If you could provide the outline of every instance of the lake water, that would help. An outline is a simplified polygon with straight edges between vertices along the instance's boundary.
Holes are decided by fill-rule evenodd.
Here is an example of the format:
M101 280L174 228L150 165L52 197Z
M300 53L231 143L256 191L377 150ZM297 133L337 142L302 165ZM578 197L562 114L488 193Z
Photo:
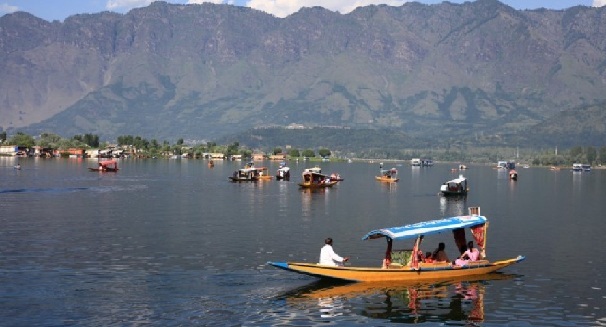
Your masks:
M428 325L535 326L606 326L606 257L602 248L606 243L606 169L576 174L567 169L553 171L543 168L518 169L519 181L509 181L507 174L486 166L473 166L462 173L469 179L470 194L464 199L446 199L437 195L440 184L459 175L449 163L423 168L385 163L384 168L397 167L401 182L389 186L373 180L380 167L377 163L319 163L325 173L339 172L346 180L321 193L299 190L300 172L312 164L290 162L292 180L249 183L230 183L227 177L244 162L217 162L212 170L204 160L121 160L119 173L91 172L86 168L96 166L96 160L68 159L20 159L21 170L12 169L17 159L0 157L0 326L124 325L287 326L338 325L382 326L403 323L424 323ZM486 280L451 283L394 285L346 285L327 283L267 266L266 261L317 261L324 238L333 237L336 253L351 257L352 264L380 266L385 242L360 240L370 230L466 213L469 206L478 206L489 221L487 254L493 260L525 255L527 259ZM456 254L450 234L426 237L424 250L431 250L443 239L452 258ZM279 167L275 162L262 162L273 172Z

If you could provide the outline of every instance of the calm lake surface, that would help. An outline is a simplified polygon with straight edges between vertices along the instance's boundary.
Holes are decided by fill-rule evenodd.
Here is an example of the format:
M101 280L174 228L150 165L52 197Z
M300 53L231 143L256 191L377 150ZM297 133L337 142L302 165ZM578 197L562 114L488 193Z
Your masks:
M437 164L427 169L386 162L384 168L397 167L401 181L391 186L374 181L380 163L320 163L324 173L338 172L346 179L327 191L311 192L298 189L301 171L316 164L290 162L292 180L249 183L230 183L227 177L244 162L217 162L212 170L204 160L121 160L119 173L91 172L86 168L96 166L96 159L20 159L21 170L13 169L17 159L0 157L0 326L124 325L287 326L382 326L396 324L511 326L606 326L606 254L606 169L576 174L567 169L553 171L543 168L518 168L519 181L509 181L507 174L486 166L471 166L463 173L469 180L470 194L464 199L446 199L437 195L440 184L459 175L451 170L456 164ZM325 237L333 237L336 253L351 257L352 265L380 265L386 243L360 240L370 230L467 213L469 206L478 206L490 222L487 252L492 261L525 255L527 259L486 280L451 283L366 286L318 282L315 278L286 272L266 265L267 261L317 261ZM426 236L423 249L429 252L443 239L451 259L456 253L451 235ZM274 173L279 163L260 161ZM395 246L412 247L407 242L396 242Z

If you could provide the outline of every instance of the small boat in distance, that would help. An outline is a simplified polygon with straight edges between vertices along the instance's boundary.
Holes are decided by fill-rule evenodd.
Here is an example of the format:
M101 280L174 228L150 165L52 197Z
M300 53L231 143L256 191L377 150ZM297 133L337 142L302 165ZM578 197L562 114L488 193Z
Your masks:
M572 170L574 172L587 172L591 171L591 165L587 164L577 163L573 163Z
M255 168L258 172L258 176L259 180L270 180L274 177L273 176L269 174L268 169L267 167L255 167Z
M440 193L445 196L449 196L466 195L468 191L467 179L462 175L460 174L458 178L448 181L441 185L440 189Z
M496 168L499 169L509 169L507 170L515 169L516 167L515 162L513 161L498 161Z
M396 168L392 168L387 170L380 169L380 175L375 177L376 180L381 182L394 183L399 181L399 179L397 176L397 170Z
M311 168L307 168L303 171L307 172L311 172L321 174L322 171L320 167L316 165L316 166Z
M330 179L338 182L343 181L344 181L344 178L338 173L333 173L330 175Z
M302 174L302 181L298 184L301 188L310 189L315 189L326 188L331 187L338 183L338 181L334 181L329 178L331 177L323 174L305 170Z
M254 163L251 162L247 164L246 163L245 167L233 172L232 176L229 177L229 180L233 182L253 182L259 180L259 171L254 167Z
M470 213L466 216L458 216L417 223L398 227L384 228L371 231L363 236L362 240L386 239L387 247L384 267L323 265L315 263L303 262L268 262L269 265L292 272L322 278L337 279L346 281L365 282L445 281L460 278L466 278L488 274L524 260L526 258L520 255L514 258L493 262L489 261L486 252L486 234L488 226L488 221L486 217L480 215L478 207L469 208ZM456 265L449 262L426 262L419 259L418 253L423 253L420 249L421 243L425 236L446 232L458 231L454 234L455 244L466 244L465 228L471 230L471 234L480 252L479 260L466 262L461 265ZM392 250L392 241L410 239L415 240L412 250Z
M98 167L89 167L90 172L91 171L106 172L116 172L119 170L117 161L112 159L113 160L107 160L99 161L98 163Z
M509 178L512 180L516 181L518 178L518 174L516 170L514 169L510 170L509 171Z
M290 180L290 169L288 166L287 167L283 161L280 165L279 169L277 170L276 179L279 180L286 180L286 181Z

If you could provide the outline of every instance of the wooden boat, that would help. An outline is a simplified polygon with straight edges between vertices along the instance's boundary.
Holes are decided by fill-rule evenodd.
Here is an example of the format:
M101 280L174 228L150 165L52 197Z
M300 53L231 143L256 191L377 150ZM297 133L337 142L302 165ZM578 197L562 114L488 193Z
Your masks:
M91 171L106 172L116 172L119 170L117 161L115 160L105 160L103 161L99 161L98 163L98 167L89 167L90 172Z
M396 167L388 170L380 170L380 175L375 177L376 180L382 182L392 183L400 181L398 177L397 179L397 171Z
M509 177L510 179L515 181L516 179L517 181L518 175L518 174L516 170L513 169L509 171Z
M359 282L391 282L449 280L456 278L464 278L492 273L511 265L525 260L524 256L492 262L486 259L486 233L488 225L487 218L479 214L479 207L470 208L470 214L466 216L458 216L396 227L373 230L363 236L362 240L382 239L387 238L387 250L389 265L385 267L365 267L321 265L313 263L291 262L268 262L268 264L278 268L297 273L322 278ZM460 266L446 262L442 263L430 263L420 262L414 253L418 253L424 236L445 232L452 232L455 237L455 244L465 244L465 228L469 228L481 253L483 259ZM403 240L405 239L416 239L412 250L404 251L392 251L392 244L394 240Z
M338 181L336 182L344 181L344 179L340 174L336 173L332 173L330 176L330 179L333 181Z
M277 171L276 178L278 180L290 180L290 168L288 167L283 163L282 163Z
M251 162L244 166L245 167L233 172L232 176L229 177L230 181L235 182L251 182L258 181L259 179L259 172L252 162Z
M311 168L307 168L303 171L307 172L311 172L321 174L322 171L320 167L316 165L316 166Z
M258 179L261 180L270 180L274 177L273 176L269 174L268 169L267 167L255 167L255 168L258 172Z
M573 172L583 172L583 171L587 172L591 171L591 167L589 164L575 163L574 162L572 169Z
M459 177L455 179L448 181L441 185L440 193L445 196L462 195L466 195L468 191L467 179L463 175L459 175Z
M508 170L517 168L514 161L498 161L497 164L496 168L499 169L508 169Z
M302 182L298 184L302 188L307 188L314 189L332 187L339 182L331 180L329 176L318 173L311 171L305 170L302 174Z

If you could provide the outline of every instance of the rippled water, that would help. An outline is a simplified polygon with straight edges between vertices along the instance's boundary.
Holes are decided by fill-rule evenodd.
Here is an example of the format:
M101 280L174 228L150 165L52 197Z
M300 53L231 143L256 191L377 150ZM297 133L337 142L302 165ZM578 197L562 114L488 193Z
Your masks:
M406 164L398 166L400 182L394 186L375 182L379 163L321 163L324 172L339 172L346 179L334 188L319 192L301 191L296 184L306 163L291 163L292 177L290 182L229 183L227 177L243 162L218 162L212 170L201 160L121 160L119 173L88 172L95 161L68 159L21 159L22 170L14 170L15 158L0 158L0 324L13 326L52 325L231 325L235 326L384 325L400 323L425 323L429 325L535 326L606 326L604 269L606 264L601 246L605 244L606 172L598 169L586 174L537 168L519 169L519 181L513 182L492 167L473 166L463 174L469 178L471 191L465 199L445 199L436 195L441 183L458 175L450 171L453 165L441 164L428 168L412 168ZM360 240L371 229L466 213L469 206L481 206L482 214L489 218L488 253L493 260L525 255L528 260L480 280L465 280L428 284L377 285L328 283L266 266L266 261L316 261L325 237L333 237L338 254L350 256L354 265L380 265L385 243ZM451 258L454 254L449 234L426 240L431 248L444 238ZM271 170L277 169L277 163L263 162Z

